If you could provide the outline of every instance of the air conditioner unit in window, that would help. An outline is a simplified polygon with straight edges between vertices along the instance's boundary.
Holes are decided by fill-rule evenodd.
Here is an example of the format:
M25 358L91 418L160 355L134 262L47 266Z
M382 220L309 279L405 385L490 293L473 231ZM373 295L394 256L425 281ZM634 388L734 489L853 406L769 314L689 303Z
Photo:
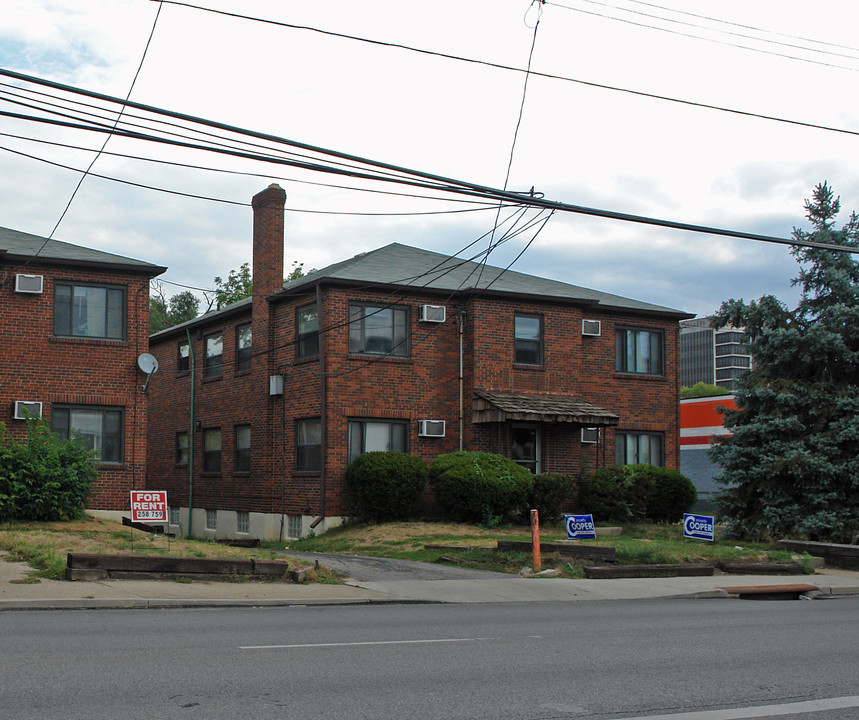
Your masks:
M582 335L589 336L600 336L601 332L601 321L597 320L582 319Z
M28 417L37 418L42 416L42 402L30 401L15 401L14 406L14 419L19 420L26 420Z
M418 434L422 437L445 437L445 420L421 420L417 422L419 426Z
M589 428L582 428L581 433L581 442L583 443L594 444L598 442L599 438L599 428L595 427Z
M446 310L445 306L431 305L422 305L420 312L420 322L426 322L443 323L446 318Z
M22 293L41 294L43 291L43 283L44 279L42 275L16 274L15 285L15 292Z

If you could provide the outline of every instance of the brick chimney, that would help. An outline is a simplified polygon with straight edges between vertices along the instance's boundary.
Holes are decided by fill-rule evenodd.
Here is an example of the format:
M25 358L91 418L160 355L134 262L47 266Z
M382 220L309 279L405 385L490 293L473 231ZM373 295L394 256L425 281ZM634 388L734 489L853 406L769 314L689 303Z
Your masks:
M272 184L264 190L255 195L252 200L253 214L253 262L252 273L254 298L264 297L280 289L283 284L284 230L284 218L286 193L278 184Z

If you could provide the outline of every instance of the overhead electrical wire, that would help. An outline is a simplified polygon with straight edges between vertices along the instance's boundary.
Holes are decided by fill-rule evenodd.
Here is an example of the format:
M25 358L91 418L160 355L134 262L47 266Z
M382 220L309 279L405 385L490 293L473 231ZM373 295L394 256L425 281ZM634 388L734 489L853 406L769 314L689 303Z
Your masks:
M50 233L40 247L24 265L28 264L36 258L46 246L58 228L68 212L83 182L100 156L112 136L108 134L101 148L92 159L87 169L82 173L63 210ZM139 63L131 83L125 101L129 99L139 76L155 31L162 7L159 3L152 26ZM124 104L115 118L114 129L119 122L124 108Z
M536 45L537 32L539 27L542 14L542 6L545 0L532 0L524 20L527 27L527 17L536 4L537 12L532 34L531 42L518 112L507 164L503 186L503 190L507 190L513 163L516 146L524 111L531 65ZM489 243L492 244L496 228L493 227L490 237ZM501 207L500 202L496 216L496 227L499 218Z
M857 68L837 64L764 49L680 31L592 11L555 2L547 2L547 4L566 10L680 36L755 52L828 67L857 72ZM710 28L692 23L628 9L596 0L581 0L579 1L641 16L661 20L665 22L701 29L771 44L854 60L859 60L856 56L819 50L794 44L759 38L746 34Z
M512 192L471 182L458 180L320 147L274 135L228 125L223 123L130 101L124 101L108 95L85 90L0 68L0 75L112 103L126 104L136 109L236 134L319 154L324 158L333 158L359 164L368 170L358 172L318 162L312 163L215 148L128 131L117 133L132 139L145 140L248 158L263 162L287 165L313 171L424 188L497 200L502 199L518 204L557 210L590 216L706 234L792 246L803 245L849 252L859 252L859 250L826 243L800 243L790 239L606 210L545 199L534 194ZM104 128L93 127L6 112L0 113L9 117L104 132Z
M773 35L836 48L850 50L859 53L859 48L819 40L800 36L796 36L778 32L746 24L734 22L682 10L675 8L671 8L640 0L626 0L631 4L646 6L678 14L705 20L717 23Z
M321 34L382 47L387 47L477 65L518 73L525 73L523 69L499 63L436 51L428 50L394 42L380 41L348 34L324 30L314 27L277 21L209 8L175 0L158 0L165 3L236 18ZM573 83L585 86L704 109L813 129L859 136L859 131L855 131L813 123L800 121L700 102L681 99L664 95L615 86L544 72L532 70L531 74L536 77Z

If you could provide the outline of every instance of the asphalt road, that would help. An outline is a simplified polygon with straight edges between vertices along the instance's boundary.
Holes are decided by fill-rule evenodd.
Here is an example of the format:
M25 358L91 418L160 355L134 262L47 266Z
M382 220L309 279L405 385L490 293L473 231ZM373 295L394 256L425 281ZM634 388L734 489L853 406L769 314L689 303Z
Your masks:
M659 718L669 713L676 720L727 720L762 716L756 708L775 706L793 720L855 720L859 715L859 596L812 602L670 601L432 605L386 605L146 611L41 611L0 614L0 679L0 717L21 720L152 718L394 718L504 720Z

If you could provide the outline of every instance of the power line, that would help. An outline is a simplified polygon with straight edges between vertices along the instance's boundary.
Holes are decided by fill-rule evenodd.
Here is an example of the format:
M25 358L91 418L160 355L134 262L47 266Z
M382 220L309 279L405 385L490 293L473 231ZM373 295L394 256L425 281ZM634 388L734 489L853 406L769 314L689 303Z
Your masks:
M859 52L859 48L798 36L786 34L750 25L734 22L686 11L670 8L641 0L626 0L632 4L646 6L668 11L677 14L702 19L713 22L788 38L816 44Z
M356 172L318 163L309 163L242 152L219 149L127 131L121 134L128 138L152 141L254 159L263 162L288 165L308 170L434 189L438 191L469 195L497 200L502 199L515 204L526 205L603 218L705 234L793 246L800 245L797 241L765 235L612 211L549 200L533 194L518 193L466 181L458 180L316 146L219 122L130 101L123 101L111 96L82 89L0 68L0 75L112 103L126 104L136 109L220 130L284 145L361 165L374 171ZM859 252L859 250L826 243L815 243L814 247L849 252ZM1 115L42 122L47 120L0 111ZM99 131L104 130L57 121L55 124Z
M100 156L110 139L112 134L108 134L101 148L93 158L88 167L82 174L54 227L40 248L24 265L26 265L38 256L53 236L70 208L83 182ZM162 7L159 2L151 30L143 51L138 67L133 78L126 97L126 101L130 98L144 62L155 31ZM116 117L113 127L114 130L118 124L123 112L124 106Z
M565 10L598 17L675 35L779 57L855 72L855 68L753 47L746 45L715 39L636 21L626 18L612 16L597 12L558 3L549 2L548 4ZM855 60L859 58L849 55L816 50L812 48L755 37L745 34L709 28L695 24L638 11L630 10L596 0L580 0L587 3L676 24L703 29L710 31L782 46Z
M375 40L358 36L319 29L314 27L277 21L208 8L174 0L162 0L166 4L171 4L230 17L316 33L382 47L387 47L472 64L513 72L524 73L524 69L498 63L437 51L433 51L398 43ZM532 70L531 74L536 77L573 83L588 87L624 93L631 95L705 109L825 131L854 135L859 135L859 131L854 131L812 123L799 121L695 101L686 100L663 95L593 82L560 75Z

